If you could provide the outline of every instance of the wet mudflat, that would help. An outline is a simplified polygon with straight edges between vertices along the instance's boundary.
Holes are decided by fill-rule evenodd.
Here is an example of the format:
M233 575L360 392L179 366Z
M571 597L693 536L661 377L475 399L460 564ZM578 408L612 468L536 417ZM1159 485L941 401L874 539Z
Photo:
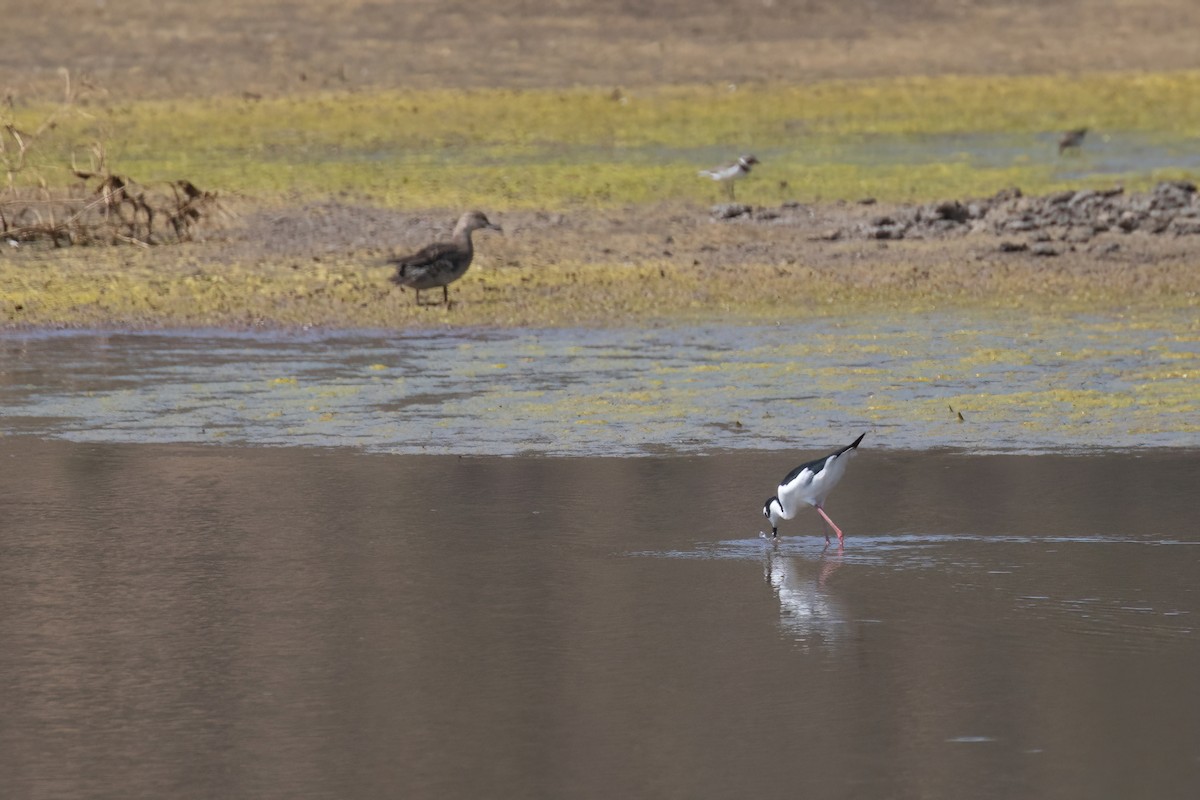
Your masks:
M894 448L956 447L989 452L1075 451L1093 448L1200 447L1200 332L1187 309L1143 315L1103 314L1049 316L952 312L830 316L771 326L702 325L643 328L488 331L264 333L17 333L0 341L0 431L101 442L201 442L285 445L358 446L377 452L471 455L628 455L839 446L870 429L870 445Z
M759 539L761 500L796 459L791 452L748 452L632 458L508 458L367 454L359 450L63 442L11 435L0 440L0 759L11 796L62 797L835 797L1194 796L1200 787L1200 590L1200 529L1194 499L1200 468L1195 449L1073 455L973 455L864 449L829 504L848 536L845 550L826 549L815 514L789 522L777 547Z

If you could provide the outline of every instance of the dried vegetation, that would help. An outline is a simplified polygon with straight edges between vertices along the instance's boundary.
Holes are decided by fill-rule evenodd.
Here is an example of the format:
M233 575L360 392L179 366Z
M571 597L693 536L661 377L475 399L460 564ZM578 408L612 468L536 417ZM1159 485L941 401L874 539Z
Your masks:
M4 170L5 182L0 191L0 237L11 244L48 242L57 247L77 245L130 244L142 246L192 240L200 227L226 215L216 193L201 190L187 179L144 184L109 169L103 142L90 143L87 168L77 166L75 153L70 153L70 180L63 186L46 177L54 160L68 157L42 145L66 117L84 113L79 106L80 95L91 88L87 82L76 83L64 72L65 89L61 102L31 128L18 126L15 100L11 92L6 96L0 118L0 169Z

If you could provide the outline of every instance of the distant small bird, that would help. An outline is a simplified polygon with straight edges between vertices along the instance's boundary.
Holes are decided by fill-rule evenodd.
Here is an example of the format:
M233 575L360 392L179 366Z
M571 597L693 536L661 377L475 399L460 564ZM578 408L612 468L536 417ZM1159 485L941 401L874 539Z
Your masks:
M840 545L844 538L841 530L825 512L823 506L826 498L843 476L848 462L856 454L858 446L864 437L865 432L849 445L829 455L801 465L790 472L779 485L777 495L768 499L763 509L763 514L772 524L772 538L776 538L778 526L782 520L789 520L795 517L803 505L813 506L837 535ZM826 543L831 542L827 531Z
M698 171L698 176L707 178L724 184L731 200L734 196L734 182L749 174L752 166L760 163L754 155L742 155L736 162L711 169Z
M1061 137L1058 144L1058 152L1061 156L1067 149L1078 149L1081 145L1089 129L1085 127L1067 131Z
M443 288L443 302L449 309L448 285L462 277L470 266L473 256L472 232L479 229L502 231L501 227L490 222L483 212L471 211L462 215L455 228L451 240L430 244L414 254L389 258L386 262L397 267L396 274L389 279L400 286L413 288L416 292L416 304L421 306L420 295L421 290L439 287Z

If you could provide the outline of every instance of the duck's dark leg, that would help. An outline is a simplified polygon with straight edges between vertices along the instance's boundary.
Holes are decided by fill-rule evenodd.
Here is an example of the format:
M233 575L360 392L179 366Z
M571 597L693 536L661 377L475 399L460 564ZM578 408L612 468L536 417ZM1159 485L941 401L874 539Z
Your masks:
M449 308L448 287L447 285L443 285L443 301L445 305Z
M420 290L415 288L415 302L417 306L421 306L420 295Z

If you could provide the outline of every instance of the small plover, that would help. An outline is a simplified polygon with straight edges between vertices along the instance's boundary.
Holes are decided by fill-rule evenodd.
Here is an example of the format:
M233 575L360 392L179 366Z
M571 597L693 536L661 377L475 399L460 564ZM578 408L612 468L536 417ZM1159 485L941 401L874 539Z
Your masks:
M770 497L764 505L763 514L772 524L772 539L777 538L777 530L781 520L789 520L796 516L803 505L813 506L836 534L841 545L843 541L843 533L826 513L823 508L826 497L844 475L847 463L856 453L858 446L864 437L865 432L852 443L831 454L801 465L790 472L779 485L777 495ZM826 543L831 542L826 531Z
M420 295L421 290L439 287L443 288L443 302L449 309L448 285L462 277L468 269L473 258L472 232L479 229L502 231L501 227L490 222L483 212L471 211L462 215L455 228L451 240L430 244L414 254L389 258L386 263L396 266L397 270L390 280L400 286L413 288L416 293L416 303L421 306Z
M734 196L734 182L749 174L752 166L760 163L754 155L742 155L736 162L711 169L698 171L698 176L707 178L725 184L728 193L731 200Z
M1058 143L1058 151L1061 156L1067 149L1079 149L1088 131L1087 127L1067 131L1062 135Z

